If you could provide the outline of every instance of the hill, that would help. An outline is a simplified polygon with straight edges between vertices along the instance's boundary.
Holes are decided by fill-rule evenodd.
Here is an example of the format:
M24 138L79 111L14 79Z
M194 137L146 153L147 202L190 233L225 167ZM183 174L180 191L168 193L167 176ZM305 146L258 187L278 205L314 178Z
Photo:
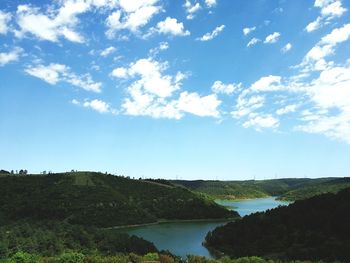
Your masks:
M0 225L22 219L34 221L43 220L57 220L75 224L105 227L155 222L159 220L166 220L230 218L239 216L236 212L229 211L210 200L185 188L140 180L136 180L99 173L87 172L66 173L45 175L27 175L17 176L8 175L0 177Z
M281 195L278 199L283 200L290 201L306 199L317 195L328 193L336 193L343 189L348 188L350 187L350 178L337 178L332 180L320 181L316 180L311 183L297 189L293 190L291 190Z
M288 179L260 180L236 181L210 181L198 180L194 181L178 180L170 181L175 185L183 186L194 191L208 195L220 199L247 199L260 198L270 196L281 196L280 198L284 200L292 201L306 198L323 193L331 192L335 193L349 186L350 186L350 178L320 178L316 179L300 178L292 178Z
M247 216L242 219L218 228L208 234L206 238L206 245L210 248L224 253L231 256L235 257L256 255L283 260L324 260L326 261L339 260L343 262L350 262L350 189L348 188L336 194L329 193L298 201L286 207L281 207L262 213L257 213Z

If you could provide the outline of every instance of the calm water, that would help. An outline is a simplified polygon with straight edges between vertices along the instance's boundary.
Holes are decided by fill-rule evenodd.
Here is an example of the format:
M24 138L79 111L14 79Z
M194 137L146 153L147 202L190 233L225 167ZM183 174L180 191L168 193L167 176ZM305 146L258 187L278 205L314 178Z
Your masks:
M185 258L189 254L201 255L204 256L211 257L209 252L202 244L207 233L219 226L228 222L226 221L212 221L210 222L187 222L165 223L155 225L127 228L120 230L132 234L141 237L154 243L159 250L168 250L174 254ZM275 200L275 198L262 198L251 200L241 201L219 200L217 202L222 205L226 206L230 209L234 209L242 216L259 211L262 211L273 208L287 203Z
M263 198L248 200L235 201L229 200L216 200L217 203L226 207L231 210L234 210L238 212L242 217L246 215L248 215L252 213L265 211L269 209L275 208L281 205L286 205L289 203L287 202L279 201L274 197L271 197L267 198Z

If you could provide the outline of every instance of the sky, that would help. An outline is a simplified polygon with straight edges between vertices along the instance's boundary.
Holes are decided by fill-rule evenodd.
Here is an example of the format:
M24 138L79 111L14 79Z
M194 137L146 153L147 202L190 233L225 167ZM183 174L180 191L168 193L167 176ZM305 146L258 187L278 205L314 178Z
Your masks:
M26 169L30 172L84 170L107 172L133 177L226 180L350 176L350 2L342 0L78 0L0 0L0 168L9 170Z

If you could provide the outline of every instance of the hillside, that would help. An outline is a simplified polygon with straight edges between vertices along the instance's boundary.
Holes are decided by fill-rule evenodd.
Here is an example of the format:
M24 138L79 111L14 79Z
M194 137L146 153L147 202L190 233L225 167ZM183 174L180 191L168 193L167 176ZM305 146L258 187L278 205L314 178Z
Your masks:
M176 219L205 219L237 217L237 213L229 211L202 196L182 187L178 187L157 183L131 179L98 173L88 172L67 173L44 175L0 176L0 225L22 219L35 221L40 220L58 220L76 224L105 227L155 222L161 219L171 220Z
M258 255L283 260L287 259L314 260L324 260L326 261L339 260L343 262L350 262L350 189L348 188L336 194L329 193L298 201L286 207L281 207L262 213L253 214L235 222L217 228L213 231L208 233L206 240L206 245L210 248L234 257Z
M171 181L173 184L182 186L197 192L209 195L214 198L223 199L250 199L271 196L281 196L281 199L291 201L307 198L318 194L330 192L335 193L349 186L350 186L350 178L321 178L315 179L299 178L301 179L294 178L289 179L259 180L237 181L206 181L202 180L192 181L179 180Z
M300 200L312 197L318 195L328 193L336 193L343 189L348 188L350 187L350 178L338 178L333 180L327 181L315 181L314 183L305 185L306 186L293 190L289 191L279 196L279 199L289 201Z

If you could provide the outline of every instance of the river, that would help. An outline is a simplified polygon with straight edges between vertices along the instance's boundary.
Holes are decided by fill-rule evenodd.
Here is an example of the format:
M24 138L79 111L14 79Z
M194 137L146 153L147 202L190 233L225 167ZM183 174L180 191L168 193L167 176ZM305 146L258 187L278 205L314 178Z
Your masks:
M181 222L163 223L152 225L133 227L121 229L123 231L129 234L141 237L154 243L159 250L167 250L176 255L184 258L189 254L211 257L210 253L202 244L207 233L219 226L228 222L219 220L217 221L213 221L205 222L201 221L195 222ZM279 201L272 197L264 198L240 201L224 200L217 200L216 202L230 209L234 209L242 216L248 215L248 214L274 208L280 205L286 205L286 202Z

